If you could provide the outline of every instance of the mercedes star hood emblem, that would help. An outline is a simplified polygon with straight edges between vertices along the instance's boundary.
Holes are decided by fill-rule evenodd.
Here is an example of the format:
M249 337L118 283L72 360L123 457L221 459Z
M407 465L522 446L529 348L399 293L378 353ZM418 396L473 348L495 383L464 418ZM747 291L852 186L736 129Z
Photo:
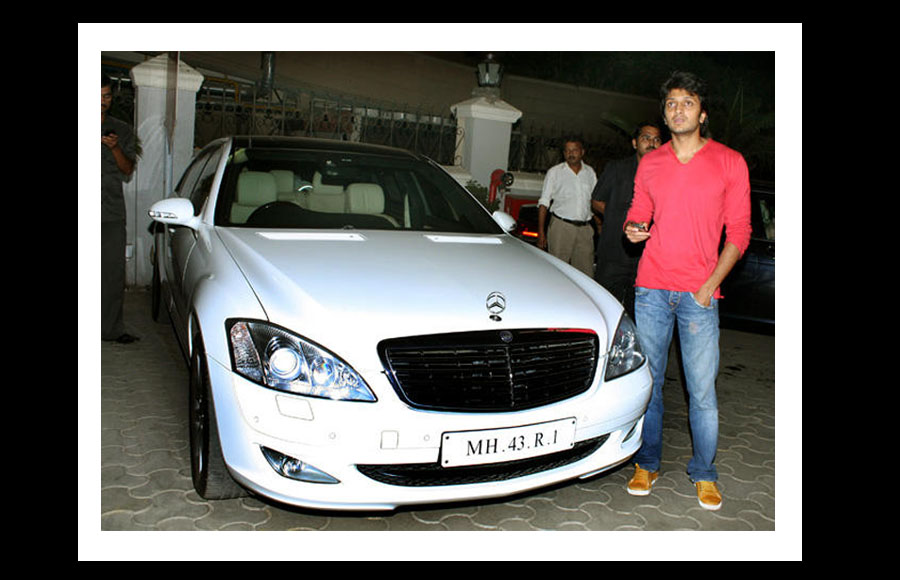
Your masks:
M500 320L499 314L505 311L507 302L505 295L496 291L489 294L486 300L486 307L490 314L490 318L496 321Z

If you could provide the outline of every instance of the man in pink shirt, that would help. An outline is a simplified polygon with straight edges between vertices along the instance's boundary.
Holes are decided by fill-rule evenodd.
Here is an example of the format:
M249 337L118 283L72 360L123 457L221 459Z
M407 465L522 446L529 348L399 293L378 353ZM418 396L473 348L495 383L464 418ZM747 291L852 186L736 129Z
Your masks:
M662 86L662 113L673 139L641 159L635 178L634 197L624 225L625 236L633 243L647 242L636 273L635 314L640 342L650 362L654 385L643 427L643 445L634 458L635 474L626 487L631 495L646 495L657 477L661 459L663 402L662 387L674 326L677 322L689 398L689 414L694 451L687 470L697 488L698 500L704 509L720 509L722 500L717 484L717 472L714 464L718 434L718 415L715 385L719 361L718 301L722 296L718 288L748 246L750 234L750 190L747 165L741 154L709 138L705 83L690 73L675 73ZM718 252L724 225L726 237L723 250Z

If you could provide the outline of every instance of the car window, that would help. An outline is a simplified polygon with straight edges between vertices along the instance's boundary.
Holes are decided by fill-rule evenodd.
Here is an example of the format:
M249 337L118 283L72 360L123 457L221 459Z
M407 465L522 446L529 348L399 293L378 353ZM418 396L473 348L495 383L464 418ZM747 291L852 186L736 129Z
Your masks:
M296 149L275 149L245 148L234 151L228 161L217 201L216 225L263 228L359 229L404 230L468 233L502 233L501 229L481 205L460 185L441 168L426 160L377 154Z
M193 161L185 171L175 190L175 196L180 197L189 197L199 179L205 165L208 159L208 153L200 153Z
M210 188L214 179L223 148L219 147L207 155L203 168L195 185L191 191L190 197L194 210L195 216L199 214L210 192Z

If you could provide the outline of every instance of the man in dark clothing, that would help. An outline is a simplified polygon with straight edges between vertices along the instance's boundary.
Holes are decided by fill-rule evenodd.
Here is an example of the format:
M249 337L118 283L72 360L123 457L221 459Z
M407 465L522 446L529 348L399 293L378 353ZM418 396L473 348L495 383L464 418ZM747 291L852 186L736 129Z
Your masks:
M638 126L633 135L632 144L636 153L627 158L609 162L598 179L592 195L593 210L604 215L603 224L597 245L595 280L603 286L623 304L630 317L634 320L634 285L637 267L644 246L628 242L623 232L624 221L632 200L635 174L640 160L644 154L657 148L662 144L659 125L647 122Z
M123 297L125 285L125 253L126 241L125 204L122 184L134 171L136 148L134 132L130 124L111 117L107 113L112 103L112 82L104 74L101 81L101 317L102 339L127 344L139 339L125 332L123 317Z

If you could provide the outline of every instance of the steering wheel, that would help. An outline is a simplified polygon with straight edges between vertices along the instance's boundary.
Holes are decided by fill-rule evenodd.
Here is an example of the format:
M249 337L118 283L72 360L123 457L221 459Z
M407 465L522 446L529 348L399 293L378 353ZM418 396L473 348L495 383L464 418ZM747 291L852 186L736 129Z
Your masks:
M269 226L280 227L290 227L302 219L302 215L304 211L301 207L291 202L286 201L276 200L265 204L257 208L251 213L246 222L247 225Z

